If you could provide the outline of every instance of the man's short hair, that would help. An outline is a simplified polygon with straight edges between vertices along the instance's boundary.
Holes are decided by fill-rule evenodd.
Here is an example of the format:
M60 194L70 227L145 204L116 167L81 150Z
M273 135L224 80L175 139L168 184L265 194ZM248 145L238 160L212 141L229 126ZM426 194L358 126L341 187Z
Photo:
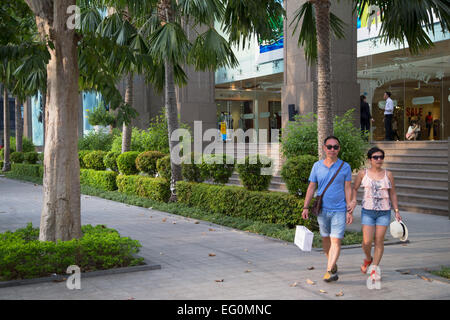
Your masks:
M337 141L338 141L339 145L341 144L340 141L337 137L330 135L332 136L327 136L329 137L325 138L324 142L324 146L329 139L333 139Z
M387 97L391 97L391 92L387 91L385 93L389 96Z

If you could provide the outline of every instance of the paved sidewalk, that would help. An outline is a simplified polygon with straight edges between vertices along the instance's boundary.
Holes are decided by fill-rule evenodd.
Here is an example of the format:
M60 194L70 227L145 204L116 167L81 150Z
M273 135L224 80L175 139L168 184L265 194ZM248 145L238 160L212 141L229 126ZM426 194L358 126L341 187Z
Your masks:
M89 196L82 196L82 224L103 224L116 229L123 235L139 240L143 246L140 255L150 262L160 264L162 269L81 279L81 290L68 290L64 282L56 283L45 283L5 288L0 288L0 299L224 299L441 299L450 299L450 284L426 274L432 281L427 281L416 275L417 269L450 264L450 221L447 217L401 212L409 230L409 245L386 245L381 267L383 278L381 290L368 290L366 286L366 275L362 275L358 269L363 257L361 248L344 249L339 260L339 282L328 284L323 282L322 277L325 271L325 257L320 251L302 252L293 244L200 221L153 210L137 207ZM39 225L42 196L42 186L0 178L0 232L24 227L30 220L35 227ZM359 212L356 210L352 229L360 229ZM395 270L411 269L411 274L403 274ZM306 279L315 280L315 285L307 284ZM344 292L344 296L335 296L340 291Z

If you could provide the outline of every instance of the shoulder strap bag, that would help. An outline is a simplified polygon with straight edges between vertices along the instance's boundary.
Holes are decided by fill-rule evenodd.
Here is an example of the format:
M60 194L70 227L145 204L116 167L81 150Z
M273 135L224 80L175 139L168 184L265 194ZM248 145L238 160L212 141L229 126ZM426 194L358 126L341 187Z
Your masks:
M342 167L344 163L344 161L343 160L340 166L320 196L316 196L314 199L314 202L312 206L311 211L314 215L318 216L320 212L322 205L322 200L325 193L328 188L332 183L338 174Z

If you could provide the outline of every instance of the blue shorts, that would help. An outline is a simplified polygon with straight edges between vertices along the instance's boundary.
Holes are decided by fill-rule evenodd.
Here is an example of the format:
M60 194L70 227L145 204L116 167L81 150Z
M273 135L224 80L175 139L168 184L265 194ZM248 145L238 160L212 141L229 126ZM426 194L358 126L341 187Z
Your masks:
M317 218L319 225L320 233L322 237L329 237L341 239L345 236L344 235L346 224L346 212L330 212L322 209L320 213Z
M363 225L376 226L374 225L385 226L389 226L390 222L391 212L391 210L383 210L385 211L377 210L369 210L362 208L361 215L361 224Z

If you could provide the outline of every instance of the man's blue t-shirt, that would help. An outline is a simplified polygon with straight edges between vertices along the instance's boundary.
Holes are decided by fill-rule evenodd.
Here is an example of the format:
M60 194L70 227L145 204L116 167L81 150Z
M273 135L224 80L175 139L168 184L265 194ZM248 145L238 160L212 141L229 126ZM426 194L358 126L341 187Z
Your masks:
M344 162L343 166L333 182L329 187L323 197L322 208L328 211L335 212L347 212L345 194L345 181L352 181L351 167L348 163ZM318 188L317 195L321 195L325 188L340 166L343 160L339 159L329 168L323 164L324 160L320 160L314 163L309 179L310 182L318 183Z

